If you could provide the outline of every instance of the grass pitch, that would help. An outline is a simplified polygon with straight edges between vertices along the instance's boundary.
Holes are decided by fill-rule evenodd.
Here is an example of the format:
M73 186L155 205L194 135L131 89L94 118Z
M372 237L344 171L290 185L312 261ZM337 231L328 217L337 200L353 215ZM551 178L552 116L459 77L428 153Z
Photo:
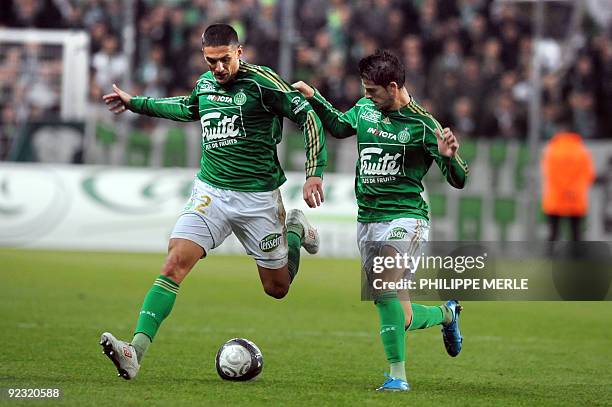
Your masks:
M172 315L167 319L146 356L139 376L133 382L120 379L97 343L101 332L107 330L124 339L130 338L144 296L157 275L165 256L158 254L83 253L0 249L0 276L2 283L0 302L0 387L60 387L64 393L60 405L384 405L471 405L611 405L612 383L612 307L610 303L494 302L466 302L461 326L465 339L462 353L457 359L446 356L438 328L410 333L407 340L408 374L413 390L407 393L380 394L372 390L382 383L387 365L378 335L377 315L373 304L359 301L358 260L329 260L303 255L300 273L287 298L277 301L264 295L253 261L246 256L224 257L213 255L201 262L182 285ZM223 341L236 336L249 338L259 345L264 355L264 371L255 381L244 383L225 382L218 378L214 366L214 355Z

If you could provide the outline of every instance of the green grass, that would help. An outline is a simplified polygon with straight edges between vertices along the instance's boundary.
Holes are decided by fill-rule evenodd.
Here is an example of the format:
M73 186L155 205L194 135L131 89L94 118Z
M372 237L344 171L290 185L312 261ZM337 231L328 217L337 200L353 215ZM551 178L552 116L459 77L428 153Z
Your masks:
M387 366L379 338L376 312L373 304L359 301L358 261L322 259L303 255L301 271L288 297L280 301L267 297L262 290L253 261L246 256L232 257L213 256L201 262L183 284L171 317L166 320L144 360L143 368L136 380L127 382L117 377L113 365L102 354L97 339L105 329L122 338L130 338L143 297L157 275L164 257L156 254L80 253L0 249L1 294L0 299L0 387L61 387L65 393L60 405L367 405L438 405L610 405L612 390L610 370L612 363L612 308L609 303L495 302L466 302L461 324L465 339L463 352L457 359L446 356L438 328L410 333L407 340L408 376L414 390L408 393L379 394L372 390L381 383ZM214 354L225 340L238 336L249 338L259 345L264 355L264 369L259 379L244 384L220 381L214 367Z

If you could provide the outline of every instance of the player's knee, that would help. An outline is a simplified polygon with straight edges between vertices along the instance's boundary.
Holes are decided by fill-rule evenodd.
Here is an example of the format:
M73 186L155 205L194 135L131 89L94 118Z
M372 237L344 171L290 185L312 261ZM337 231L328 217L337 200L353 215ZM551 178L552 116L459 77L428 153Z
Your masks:
M180 256L176 253L170 252L167 257L163 267L162 266L161 274L166 277L169 278L178 283L182 281L189 270L188 269L181 260Z
M289 287L285 285L276 283L266 283L268 284L264 284L264 290L266 294L276 299L280 299L284 298L287 294L289 289Z

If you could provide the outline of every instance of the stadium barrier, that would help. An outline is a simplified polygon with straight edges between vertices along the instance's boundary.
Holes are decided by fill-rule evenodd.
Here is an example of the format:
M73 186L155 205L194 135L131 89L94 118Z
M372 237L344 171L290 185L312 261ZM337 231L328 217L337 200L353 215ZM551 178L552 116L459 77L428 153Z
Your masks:
M155 168L1 162L0 167L0 246L63 249L116 251L165 251L169 235L176 219L187 201L196 168ZM471 168L469 183L463 191L455 190L447 186L436 167L426 177L427 195L433 220L430 239L441 241L481 240L490 241L526 241L524 226L524 196L522 192L526 176L537 176L539 169L526 169L527 154L522 143L477 143L464 149ZM326 174L325 179L325 204L319 209L308 209L302 199L303 173L288 172L288 181L282 188L285 209L302 208L318 227L322 240L321 255L332 257L356 257L356 207L353 189L353 176L348 174ZM589 240L612 241L612 142L593 142L588 144L593 155L599 179L591 191L585 238ZM531 240L546 240L547 228L544 216L539 216L539 223L530 228ZM215 253L245 253L240 244L232 235Z
M191 191L191 184L195 173L194 169L158 169L98 166L13 163L0 163L0 246L115 251L165 251L170 232ZM285 209L302 208L317 225L324 243L321 249L321 256L353 257L357 255L355 239L356 229L355 223L356 209L353 196L353 178L345 175L328 175L325 206L316 210L307 208L302 199L303 174L288 173L288 182L282 187ZM232 235L214 253L244 253L244 249Z

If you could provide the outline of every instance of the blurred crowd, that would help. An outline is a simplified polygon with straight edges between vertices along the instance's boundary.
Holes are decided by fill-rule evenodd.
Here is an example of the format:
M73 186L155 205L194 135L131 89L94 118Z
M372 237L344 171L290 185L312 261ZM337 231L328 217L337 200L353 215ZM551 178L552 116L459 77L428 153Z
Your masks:
M472 137L522 139L526 137L528 102L532 94L529 81L533 48L532 37L532 5L488 0L304 0L295 2L293 77L312 83L339 108L347 109L362 95L356 61L379 48L388 48L402 57L407 69L407 87L410 93L445 125L453 127L458 134ZM236 28L245 47L245 60L277 69L281 34L280 0L214 0L168 1L142 0L131 2L120 0L3 0L0 27L83 29L90 33L91 69L90 99L96 102L115 82L121 84L131 75L131 92L159 97L189 93L198 76L206 69L200 52L202 31L210 22L228 22ZM587 16L580 28L581 35L572 63L565 67L562 44L569 29L572 9L569 3L547 3L544 36L555 40L542 43L543 65L543 137L553 135L558 118L571 118L574 128L586 138L603 138L612 136L612 42L609 28L603 28ZM26 61L28 51L3 52L0 68L5 99L8 85L14 80L19 60ZM136 29L133 60L128 60L124 38L126 3L134 4ZM17 113L11 106L3 106L1 120L6 126ZM20 95L9 95L10 100Z

